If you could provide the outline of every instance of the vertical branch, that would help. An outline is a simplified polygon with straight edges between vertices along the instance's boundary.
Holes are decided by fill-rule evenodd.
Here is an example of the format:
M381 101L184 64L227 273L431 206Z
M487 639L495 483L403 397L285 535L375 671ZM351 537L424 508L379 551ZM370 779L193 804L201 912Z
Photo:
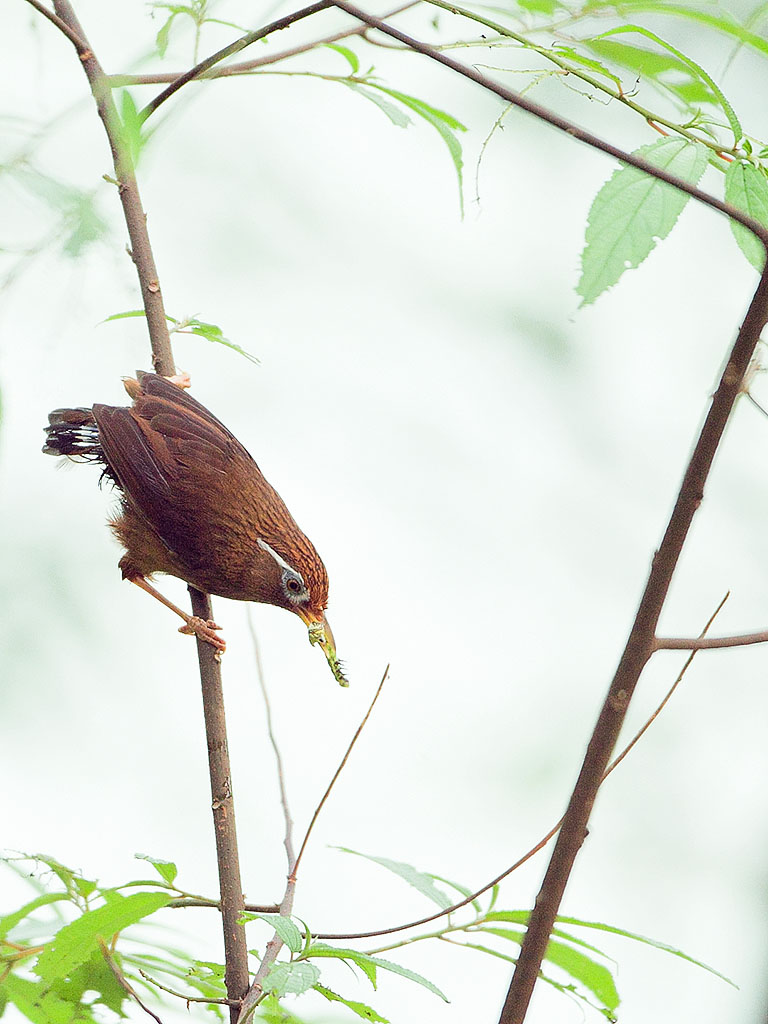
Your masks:
M207 740L213 816L220 886L222 921L225 951L225 981L229 999L244 999L249 987L245 927L238 922L244 911L244 907L236 831L235 815L220 666L213 646L197 637L197 643ZM209 596L189 586L193 614L207 621L213 616ZM239 1008L233 1005L229 1010L232 1023L237 1020Z
M80 43L74 43L91 88L98 112L104 124L112 155L118 189L131 244L131 256L137 269L152 349L152 361L155 371L165 376L174 375L175 369L158 274L149 239L144 211L138 189L133 163L128 148L124 143L122 124L113 100L109 81L92 50L69 0L54 0L54 8L61 21L73 31Z
M69 0L54 0L54 16L36 0L28 0L56 25L74 45L84 69L109 141L122 205L131 243L131 255L138 274L151 342L153 368L164 376L173 375L175 368L161 291L132 160L123 136L123 128L112 97L109 81L91 48ZM247 951L244 928L236 922L243 911L243 902L220 668L212 646L198 639L197 645L208 750L214 824L220 885L226 968L225 978L229 999L240 1002L248 991ZM212 618L210 597L189 587L193 612L204 620ZM234 1004L230 1010L232 1021L236 1021L238 1010Z

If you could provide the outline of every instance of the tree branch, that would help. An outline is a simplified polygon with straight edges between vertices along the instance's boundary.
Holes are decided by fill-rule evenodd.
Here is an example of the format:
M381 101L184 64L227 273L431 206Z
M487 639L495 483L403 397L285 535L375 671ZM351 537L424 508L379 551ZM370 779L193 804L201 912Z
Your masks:
M152 348L152 361L155 371L165 376L174 375L175 369L158 274L147 232L146 220L129 151L123 140L123 128L112 98L109 81L90 47L69 0L54 0L55 11L62 23L68 26L79 42L74 43L90 85L99 115L103 121L112 154L119 195L131 243L131 256L137 270Z
M228 997L238 1003L245 997L249 986L246 939L244 926L238 923L244 911L228 745L220 665L213 646L197 637L197 648L200 670L208 754L213 816L221 897L221 910L225 952L225 980ZM189 586L193 614L206 621L212 618L210 597ZM238 1008L234 1005L230 1011L231 1022L237 1021Z
M220 668L211 645L198 640L197 647L203 696L220 886L226 962L226 982L229 999L239 1002L248 990L247 952L244 927L236 923L244 909L238 856ZM150 337L154 370L165 376L174 375L175 368L161 291L132 160L123 136L123 128L112 98L109 81L94 54L69 0L54 0L55 17L69 30L63 32L77 49L109 141L120 197L132 247L131 255L138 275ZM206 620L212 617L209 597L190 587L193 612ZM237 1019L237 1009L233 1006L230 1018ZM38 10L39 4L29 0Z

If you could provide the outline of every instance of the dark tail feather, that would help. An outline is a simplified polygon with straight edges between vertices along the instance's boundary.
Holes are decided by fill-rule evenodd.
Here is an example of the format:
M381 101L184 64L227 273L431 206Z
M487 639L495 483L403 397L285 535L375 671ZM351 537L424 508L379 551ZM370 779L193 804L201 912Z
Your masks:
M99 437L98 429L90 409L81 408L69 409L65 408L52 411L49 415L49 424L45 429L47 439L42 451L47 454L58 456L67 456L80 461L94 461L104 464L104 456Z

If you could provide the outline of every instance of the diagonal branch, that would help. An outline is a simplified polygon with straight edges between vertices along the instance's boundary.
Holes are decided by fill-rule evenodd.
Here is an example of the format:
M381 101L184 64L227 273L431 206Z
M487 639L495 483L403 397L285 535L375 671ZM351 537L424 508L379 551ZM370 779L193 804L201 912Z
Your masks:
M208 71L222 61L260 40L301 20L333 6L333 0L317 0L319 1L281 18L260 29L248 33L209 56L181 75L139 112L139 121L144 122L164 102L184 85Z

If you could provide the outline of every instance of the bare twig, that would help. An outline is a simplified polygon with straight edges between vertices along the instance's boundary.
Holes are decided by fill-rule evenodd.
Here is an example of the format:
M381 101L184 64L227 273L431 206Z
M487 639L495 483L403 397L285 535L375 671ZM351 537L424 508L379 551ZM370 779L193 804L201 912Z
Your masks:
M72 42L81 57L89 50L88 44L62 19L48 8L39 0L28 0L26 1L55 26Z
M220 901L191 897L181 897L171 901L166 905L167 909L183 909L193 907L220 910L221 906ZM244 903L244 910L254 913L264 913L269 914L279 912L279 906L275 904L266 905L249 903Z
M695 651L728 648L757 644L768 642L768 630L756 633L732 636L707 638L656 638L654 645L654 650L690 650Z
M118 965L107 945L100 936L97 940L103 956L113 975L121 986L147 1015L153 1018L156 1024L163 1024L162 1019L146 1006L130 984Z
M365 25L351 27L294 47L247 61L239 62L221 67L216 66L195 76L194 81L201 81L246 75L262 67L273 64L310 51L322 46L335 43L347 38L364 35L368 30ZM142 85L172 83L181 77L184 72L166 72L151 74L116 74L109 77L112 86ZM422 0L410 0L383 15L386 20L417 5Z
M267 732L274 752L277 770L279 790L285 825L284 843L288 864L288 874L292 875L294 871L295 857L293 846L293 822L289 808L283 763L281 753L274 733L270 703L264 673L259 642L253 621L251 608L247 607L247 620L253 646L257 670L257 678L265 705Z
M177 78L164 90L140 111L138 117L143 122L163 103L183 86L207 71L217 64L259 40L264 38L301 20L333 6L333 0L319 0L317 2L281 18L258 30L248 33L214 53Z
M342 759L315 811L306 832L293 868L293 875L295 876L316 821L335 784L347 762L352 750L368 720L379 697L388 675L390 666L387 665L375 694Z
M183 1000L187 1003L195 1003L216 1004L232 1006L235 1005L239 1006L239 1000L235 1001L227 998L201 997L192 996L185 993L179 992L163 984L140 968L137 968L142 977L149 983L155 986L159 989L178 998Z
M280 915L288 916L292 913L296 884L298 867L316 820L347 761L355 744L368 720L381 692L389 671L389 665L387 665L374 697L364 717L354 735L332 779L314 813L297 856L289 873L284 897L279 910ZM284 943L276 931L272 937L268 943L265 952L250 988L242 1004L237 1024L245 1024L255 1008L265 996L263 984Z

